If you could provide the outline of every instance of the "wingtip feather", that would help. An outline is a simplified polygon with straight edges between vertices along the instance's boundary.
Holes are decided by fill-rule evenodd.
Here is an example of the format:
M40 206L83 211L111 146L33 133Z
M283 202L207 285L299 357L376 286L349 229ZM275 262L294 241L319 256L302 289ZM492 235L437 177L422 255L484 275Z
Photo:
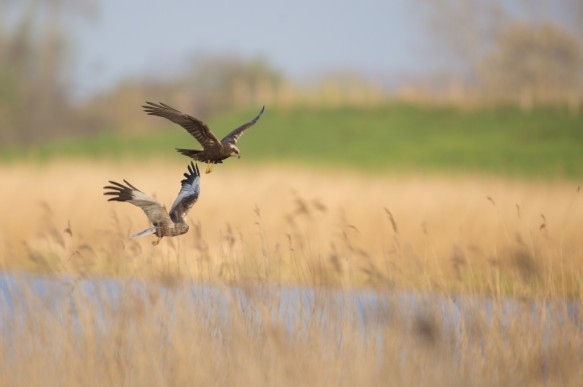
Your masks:
M187 172L182 175L186 178L183 182L189 179L192 177L197 178L195 177L200 177L200 173L199 171L198 164L194 164L194 162L190 162L190 163L187 167Z

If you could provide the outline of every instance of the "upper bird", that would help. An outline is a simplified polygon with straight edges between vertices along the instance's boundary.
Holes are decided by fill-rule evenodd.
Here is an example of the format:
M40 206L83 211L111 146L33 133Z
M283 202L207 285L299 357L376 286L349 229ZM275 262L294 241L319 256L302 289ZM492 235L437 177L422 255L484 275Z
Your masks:
M210 173L212 169L212 164L222 163L223 160L229 157L236 157L240 158L240 152L236 144L239 138L245 131L256 123L264 112L265 107L263 106L258 115L252 120L240 126L232 131L221 140L219 141L206 124L200 120L171 107L163 103L156 104L148 101L143 107L146 114L163 117L181 126L189 132L202 146L203 150L181 149L176 149L180 153L198 161L208 163L206 173Z
M163 205L153 198L145 194L127 181L123 180L126 185L121 184L114 181L109 181L112 185L103 187L107 191L103 194L114 196L107 201L131 202L130 203L141 208L154 226L131 236L136 237L144 235L154 234L159 238L152 244L157 245L164 236L176 236L184 234L188 231L189 227L186 222L186 215L191 208L198 199L200 192L200 175L198 166L191 163L188 167L188 173L184 173L185 178L181 182L181 189L176 198L171 208L169 214Z

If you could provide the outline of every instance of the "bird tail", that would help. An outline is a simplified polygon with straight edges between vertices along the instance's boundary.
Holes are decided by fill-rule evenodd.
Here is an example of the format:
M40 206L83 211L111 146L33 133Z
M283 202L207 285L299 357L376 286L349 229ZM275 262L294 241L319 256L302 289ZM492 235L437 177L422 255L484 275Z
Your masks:
M146 235L154 234L157 231L158 227L154 226L137 233L130 236L134 238Z
M176 148L177 151L182 154L191 158L196 159L197 159L196 157L198 153L202 152L201 150L183 149Z

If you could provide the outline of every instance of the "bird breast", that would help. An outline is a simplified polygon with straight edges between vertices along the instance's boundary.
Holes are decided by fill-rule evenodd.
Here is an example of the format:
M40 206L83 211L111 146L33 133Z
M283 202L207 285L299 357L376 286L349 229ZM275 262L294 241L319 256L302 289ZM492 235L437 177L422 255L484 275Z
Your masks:
M186 233L187 233L189 228L187 224L181 223L176 223L178 224L170 225L164 225L159 228L155 234L159 237L170 237L182 235Z

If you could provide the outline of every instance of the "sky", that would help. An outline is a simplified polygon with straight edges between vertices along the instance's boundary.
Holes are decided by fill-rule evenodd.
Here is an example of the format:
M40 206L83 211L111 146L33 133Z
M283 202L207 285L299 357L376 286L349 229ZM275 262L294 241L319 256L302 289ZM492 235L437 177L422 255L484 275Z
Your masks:
M419 40L422 21L415 17L415 10L411 0L297 0L293 1L273 0L248 0L244 2L231 0L205 1L170 0L100 0L93 16L77 16L69 25L73 49L72 74L72 87L76 95L82 96L109 89L121 80L149 75L170 76L181 71L195 55L234 53L245 58L262 58L292 79L300 81L334 70L352 70L366 75L388 77L392 75L415 73L421 71L428 64L419 62Z

